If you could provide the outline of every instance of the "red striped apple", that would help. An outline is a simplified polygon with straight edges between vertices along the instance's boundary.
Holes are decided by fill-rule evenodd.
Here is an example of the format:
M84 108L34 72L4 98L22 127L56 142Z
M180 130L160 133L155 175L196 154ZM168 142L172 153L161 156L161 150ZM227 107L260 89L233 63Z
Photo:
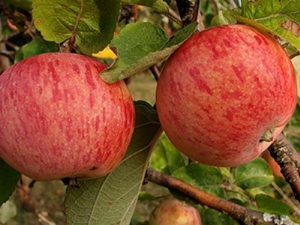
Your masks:
M198 211L195 207L189 205L176 199L167 199L169 200L165 200L158 206L155 209L151 214L149 221L149 225L200 225L202 224L201 217Z
M297 100L296 82L294 69L286 52L274 38L267 34L245 25L236 24L214 27L200 32L193 35L171 55L164 67L158 82L156 97L158 114L163 128L171 141L178 149L191 158L199 162L210 165L231 167L244 164L259 156L276 138L283 129L293 113Z
M130 92L123 81L112 84L108 84L101 80L99 73L107 66L99 61L86 56L68 53L47 53L28 58L17 63L4 72L0 77L0 155L7 163L20 172L36 180L52 180L66 178L86 178L102 176L112 171L121 161L130 142L133 133L135 116L133 103Z

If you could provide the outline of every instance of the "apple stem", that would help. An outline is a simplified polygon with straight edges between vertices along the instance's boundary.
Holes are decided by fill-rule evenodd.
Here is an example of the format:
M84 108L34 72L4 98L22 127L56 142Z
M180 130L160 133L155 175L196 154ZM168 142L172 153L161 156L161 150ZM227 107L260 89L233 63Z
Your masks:
M286 217L282 218L278 215L268 214L249 209L240 205L234 203L218 197L198 189L188 184L169 175L167 175L149 168L148 168L146 172L145 180L152 182L156 184L161 185L170 189L175 190L184 195L190 198L196 200L200 204L211 208L227 214L242 224L249 225L272 225L279 224L275 221L283 220L283 218L286 222ZM295 224L290 221L286 224Z
M155 65L156 66L152 66L149 68L154 77L156 81L157 82L160 75L160 72L157 66Z
M165 16L171 20L176 23L181 27L183 27L183 21L182 23L181 19L173 9L169 7L169 13L163 13L164 17Z
M292 188L295 197L300 203L300 179L299 172L300 166L298 160L299 156L297 152L285 136L281 133L268 149L271 155L274 159L280 166L281 168L281 172L286 180Z
M262 142L262 141L269 142L273 141L273 137L274 129L270 129L266 131L261 137L259 141Z

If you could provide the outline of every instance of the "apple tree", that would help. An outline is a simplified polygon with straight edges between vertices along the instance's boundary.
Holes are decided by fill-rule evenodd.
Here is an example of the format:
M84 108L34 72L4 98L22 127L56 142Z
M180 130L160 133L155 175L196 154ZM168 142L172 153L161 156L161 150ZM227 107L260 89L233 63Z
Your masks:
M297 92L300 42L300 4L291 0L124 0L99 1L27 0L5 0L0 2L0 188L0 223L9 224L12 217L19 214L13 207L16 195L20 201L28 198L34 186L54 180L61 180L65 186L63 214L67 224L105 225L170 224L176 225L177 217L188 224L300 224L300 165L299 144L300 111ZM133 83L137 76L144 79L142 92L157 94L154 102L130 94L127 87ZM39 224L57 224L31 205L27 206L31 212L37 214ZM146 77L151 77L155 85L148 87Z

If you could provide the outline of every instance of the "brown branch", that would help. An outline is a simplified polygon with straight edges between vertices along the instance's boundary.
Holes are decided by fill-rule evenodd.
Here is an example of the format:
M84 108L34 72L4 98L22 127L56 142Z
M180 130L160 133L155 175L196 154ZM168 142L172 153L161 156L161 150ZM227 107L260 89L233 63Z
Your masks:
M272 144L268 149L269 150L271 155L280 166L281 168L281 172L286 180L292 188L295 197L300 203L300 187L299 164L298 159L299 161L299 156L297 152L284 135L285 134L280 134L278 137Z
M193 20L194 14L195 14L194 10L195 6L195 3L193 3L188 0L176 0L177 7L181 18L184 25L186 25L190 24ZM196 2L198 2L197 0Z
M197 12L199 12L200 0L196 0L194 4L193 13L191 21L194 22L198 20L199 13Z
M279 224L278 221L285 221L281 224L291 225L296 224L291 221L286 216L280 217L280 216L263 213L249 209L232 202L226 200L205 192L194 187L188 184L169 175L161 174L163 173L148 168L146 174L146 180L179 192L184 195L195 200L203 206L207 206L211 208L227 214L242 224L249 225L272 225Z
M172 21L176 23L181 27L183 27L183 23L179 17L174 10L169 7L169 13L163 13L163 15L170 19Z
M155 65L156 66L151 66L149 69L153 75L156 81L157 82L160 75L160 72L157 66Z

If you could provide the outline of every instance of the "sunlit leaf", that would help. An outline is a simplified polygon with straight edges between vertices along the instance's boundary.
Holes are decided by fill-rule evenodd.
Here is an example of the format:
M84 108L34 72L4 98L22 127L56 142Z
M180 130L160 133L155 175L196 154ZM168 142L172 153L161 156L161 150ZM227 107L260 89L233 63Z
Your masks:
M142 190L139 194L139 198L137 198L141 201L146 201L144 200L151 201L152 201L156 199L157 198L153 195L147 192L143 191Z
M158 25L150 23L137 22L133 24L129 24L111 41L111 46L117 48L118 56L123 62L127 64L131 64L135 62L143 57L149 53L149 52L156 51L162 48L168 40L168 37L164 30Z
M68 224L73 225L111 225L115 224L122 225L128 225L131 219L136 203L138 199L141 186L143 181L146 168L148 164L149 156L152 147L160 134L160 124L155 110L150 105L143 103L136 103L136 125L132 140L127 152L120 165L111 173L105 177L97 179L85 180L79 180L79 188L67 188L66 199L66 205Z
M162 13L163 12L168 12L168 5L165 1L161 0L122 0L123 3L130 4L134 4L147 6L152 8L157 11Z
M199 211L201 216L202 222L202 224L221 225L237 225L240 224L229 216L225 214L209 208L205 207L200 207Z
M46 41L39 37L34 37L32 41L28 43L23 46L16 52L15 61L16 62L29 57L35 55L48 52L54 52L58 51L58 46L54 42L50 42Z
M237 185L244 189L247 189L261 187L269 185L273 180L273 175L272 171L266 161L261 158L258 158L244 165L237 167L234 169L234 173Z
M0 160L0 201L0 205L7 201L14 191L16 187L18 181L20 177L20 173L11 168L1 157Z
M298 1L284 0L277 1L271 0L258 0L252 1L246 0L242 0L242 12L241 16L244 18L239 18L240 21L256 26L255 22L256 23L262 25L270 32L288 41L295 47L300 51L300 5ZM247 18L251 19L253 20L242 19Z
M45 40L60 43L72 37L75 37L75 43L79 50L84 53L90 55L103 49L112 39L118 19L120 8L120 0L100 1L76 0L72 1L64 0L33 0L32 4L33 10L33 18L35 26L38 30L40 30Z
M212 194L216 195L220 197L224 197L224 191L221 186L222 181L223 182L224 178L222 174L218 168L217 167L213 167L201 164L196 164L196 163L181 168L175 171L172 175L173 176L178 179L182 180L191 185L200 189L208 192Z
M172 38L169 38L163 29L155 24L138 22L136 23L127 25L120 33L120 34L113 39L112 46L116 47L118 52L118 57L113 65L102 72L100 75L106 82L112 83L129 77L144 70L168 57L172 53L193 33L198 23L192 23L176 33Z
M97 58L104 59L115 59L116 57L115 53L113 52L109 46L105 47L102 51L100 51L97 53L92 54L92 56Z
M288 215L294 211L288 206L288 205L283 202L273 198L271 196L260 194L261 195L257 195L255 199L257 203L258 207L259 210L265 212L277 214L282 215Z
M151 153L150 164L149 162L150 167L158 171L160 171L166 174L171 174L176 170L183 166L186 166L188 162L188 158L181 153L174 147L165 134L163 135L162 135L152 154Z
M237 16L240 15L240 10L227 10L223 11L219 11L219 13L213 17L212 21L211 22L211 26L217 26L231 24L235 24L237 21Z
M7 224L12 218L16 216L17 212L17 207L15 202L11 199L10 200L5 202L5 203L1 205L0 210L0 224Z

